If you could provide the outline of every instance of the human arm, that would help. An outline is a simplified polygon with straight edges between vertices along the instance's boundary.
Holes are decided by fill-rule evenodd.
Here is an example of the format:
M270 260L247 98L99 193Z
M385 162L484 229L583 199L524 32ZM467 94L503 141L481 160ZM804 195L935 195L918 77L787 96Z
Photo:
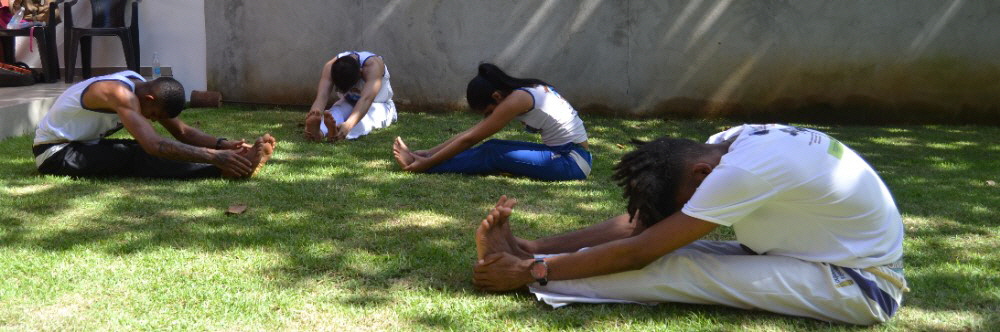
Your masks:
M330 59L323 67L321 71L321 76L318 85L315 99L310 108L310 113L321 114L326 108L327 103L329 102L330 94L332 87L331 68L336 59Z
M231 150L239 149L247 146L244 140L230 140L210 135L205 133L198 129L188 125L178 118L168 118L157 121L174 137L179 141L190 145L212 149Z
M532 240L516 239L521 248L535 254L555 254L573 252L586 247L592 247L609 242L641 234L645 229L644 225L637 220L630 220L629 214L623 214L586 228L554 236Z
M355 125L367 114L375 98L382 86L382 78L386 69L383 61L380 57L374 56L367 59L362 68L362 77L365 83L361 91L359 100L354 105L351 113L339 127L337 131L336 140L343 140Z
M708 234L719 225L692 217L681 212L677 212L637 235L617 240L593 247L587 250L549 257L545 259L549 269L547 277L550 280L568 280L609 274L642 268L657 259ZM534 282L529 270L534 259L520 259L508 253L495 253L488 256L474 267L474 284L479 288L490 291L503 291L515 289Z
M460 137L468 132L468 128L467 130L460 133L451 137L447 140L441 143L433 148L426 150L422 150L412 151L417 155L423 157L429 157L435 153L439 151L456 139Z
M521 90L514 90L496 106L495 110L491 114L469 129L451 138L442 146L436 147L432 154L428 157L419 156L408 166L403 170L414 172L422 172L453 157L498 132L517 116L531 110L534 100L530 94Z
M108 110L116 113L127 131L134 137L144 151L151 155L166 159L213 164L226 171L239 175L249 175L252 170L250 162L232 150L215 150L194 146L177 141L164 138L157 133L140 111L139 101L135 94L127 87L117 82L107 81L92 84L82 98L84 104L95 109Z

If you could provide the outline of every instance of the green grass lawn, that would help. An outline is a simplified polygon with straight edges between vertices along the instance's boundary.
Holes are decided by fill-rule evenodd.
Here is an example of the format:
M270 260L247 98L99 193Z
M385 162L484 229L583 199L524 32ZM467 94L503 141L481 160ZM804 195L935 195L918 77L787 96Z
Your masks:
M391 139L402 135L413 149L428 148L478 121L473 114L401 114L397 124L356 141L337 145L306 143L301 137L302 111L225 109L191 110L181 115L187 122L219 136L249 139L267 131L279 139L275 156L256 178L246 181L205 180L87 179L37 175L30 152L31 136L0 140L0 329L35 330L234 329L238 330L445 329L461 330L562 329L609 330L852 330L858 328L761 312L700 305L574 305L554 311L527 294L485 294L472 289L471 268L475 253L472 235L479 220L502 193L521 201L512 221L515 234L531 238L576 229L624 212L622 194L610 179L612 165L627 151L630 137L649 139L666 134L702 139L734 122L631 120L585 116L595 160L590 180L554 183L499 176L419 175L400 172L391 158ZM863 330L986 330L1000 327L1000 166L1000 128L968 126L836 127L803 125L828 132L861 153L878 170L894 194L905 221L906 272L911 289L899 314L891 322ZM538 140L512 126L497 135L500 139ZM250 208L243 215L224 215L224 210L233 203L246 203ZM714 238L732 239L731 230L720 228Z

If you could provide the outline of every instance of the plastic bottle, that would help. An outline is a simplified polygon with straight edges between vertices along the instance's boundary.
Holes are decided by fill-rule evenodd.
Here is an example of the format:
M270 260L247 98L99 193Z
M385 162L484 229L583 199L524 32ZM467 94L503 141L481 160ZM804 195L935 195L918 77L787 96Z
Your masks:
M21 22L23 18L24 14L24 7L23 7L18 10L18 11L11 19L8 23L6 27L8 29L17 29L21 28Z
M155 79L161 77L161 67L158 52L154 52L153 54L152 65L152 78Z

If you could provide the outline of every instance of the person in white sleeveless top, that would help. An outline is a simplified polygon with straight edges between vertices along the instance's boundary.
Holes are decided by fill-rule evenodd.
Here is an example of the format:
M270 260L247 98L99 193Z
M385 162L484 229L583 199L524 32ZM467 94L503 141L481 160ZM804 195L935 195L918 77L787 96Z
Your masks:
M162 77L148 82L140 75L130 70L117 73L91 78L71 86L59 96L40 122L36 131L32 149L39 172L43 174L78 176L124 176L164 178L225 177L249 177L264 164L273 152L275 140L265 133L252 147L241 141L233 141L208 135L178 119L185 102L185 92L181 83L172 78ZM167 139L157 134L150 121L158 122L178 140ZM104 138L124 127L135 139L110 139Z
M503 196L477 230L476 241L479 260L474 269L474 285L487 291L502 291L526 286L539 299L555 307L576 303L643 303L676 302L722 305L746 309L756 309L841 323L868 325L886 321L898 311L907 288L902 266L903 220L888 189L876 173L855 151L820 131L783 125L744 125L713 135L704 145L688 139L662 138L644 144L621 158L613 177L624 188L629 213L566 235L529 241L512 236L508 220L515 202ZM720 226L732 227L737 241L698 240Z
M591 170L592 157L588 150L588 136L582 120L575 109L550 85L538 79L525 79L510 77L494 64L484 63L479 66L477 76L470 81L467 88L467 98L470 108L484 113L485 118L474 126L429 150L411 151L402 139L398 136L393 146L394 157L404 171L434 173L488 174L503 173L551 181L586 179ZM515 120L521 121L529 132L540 133L543 144L507 140L491 139L478 146L472 147L503 129L508 123Z
M328 141L353 140L368 134L373 130L390 126L397 118L396 108L392 100L393 92L389 81L390 75L382 57L371 52L357 51L348 51L339 54L325 64L322 70L316 97L305 120L305 136L308 141ZM338 98L327 111L326 106L330 99L331 91L335 92Z

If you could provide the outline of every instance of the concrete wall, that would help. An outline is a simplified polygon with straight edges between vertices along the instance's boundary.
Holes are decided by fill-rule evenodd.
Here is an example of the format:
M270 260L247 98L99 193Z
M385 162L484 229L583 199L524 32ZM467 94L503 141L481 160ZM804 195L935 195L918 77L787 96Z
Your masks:
M206 42L204 0L185 0L151 1L140 1L139 9L140 39L140 67L151 67L153 52L159 52L161 66L172 68L172 76L184 84L188 93L193 89L204 90L206 86ZM120 39L114 37L94 37L93 42L92 67L126 67ZM27 38L17 38L16 58L33 67L41 67L37 52L30 53ZM90 4L89 0L80 0L73 8L75 26L89 26L91 19ZM63 47L64 41L62 25L57 30L57 41L61 68L65 66ZM78 55L76 67L82 66Z
M480 61L494 62L515 76L542 78L554 85L579 109L638 113L686 107L699 100L750 105L764 108L808 102L840 102L846 100L870 100L878 103L926 105L947 108L971 107L996 109L1000 104L1000 33L1000 3L987 0L913 0L879 1L757 0L753 1L713 0L670 1L660 0L426 0L420 1L386 0L347 1L305 0L290 2L229 0L205 2L209 89L221 91L226 100L257 103L310 104L322 64L341 50L371 50L385 57L399 104L464 106L464 89ZM694 103L710 112L717 106Z

